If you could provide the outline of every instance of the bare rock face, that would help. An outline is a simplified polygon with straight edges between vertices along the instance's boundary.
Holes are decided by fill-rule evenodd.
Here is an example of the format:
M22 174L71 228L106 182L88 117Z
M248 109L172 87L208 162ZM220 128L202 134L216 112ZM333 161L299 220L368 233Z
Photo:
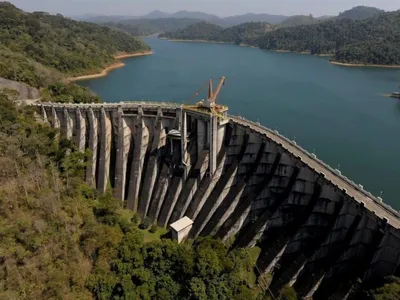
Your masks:
M0 90L4 89L8 89L17 91L19 94L19 96L17 100L31 100L40 98L40 91L37 89L29 86L29 85L22 83L2 78L0 78Z

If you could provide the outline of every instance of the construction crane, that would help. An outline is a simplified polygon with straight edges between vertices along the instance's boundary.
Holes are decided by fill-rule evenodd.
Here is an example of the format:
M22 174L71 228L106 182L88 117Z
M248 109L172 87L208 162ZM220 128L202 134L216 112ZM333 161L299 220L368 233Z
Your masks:
M204 99L194 105L187 105L186 108L191 109L209 112L220 117L225 117L228 109L226 106L216 104L217 97L220 93L222 88L225 83L225 76L222 76L215 92L213 92L213 83L211 79L202 86L190 99L190 101L194 99L208 84L208 95L207 99Z

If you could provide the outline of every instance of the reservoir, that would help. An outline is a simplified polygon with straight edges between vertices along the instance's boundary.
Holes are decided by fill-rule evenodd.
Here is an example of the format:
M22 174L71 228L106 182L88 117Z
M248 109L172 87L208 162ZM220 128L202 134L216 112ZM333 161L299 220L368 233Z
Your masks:
M328 63L328 58L291 53L278 53L226 44L215 44L180 42L171 42L151 37L146 39L155 52L152 56L137 57L125 60L126 67L111 72L107 77L81 82L80 84L90 88L107 102L138 100L167 101L186 104L193 103L201 98L189 101L192 96L210 77L215 78L214 83L218 82L219 77L226 76L226 82L217 101L228 106L230 114L242 116L276 130L316 155L334 168L338 168L345 175L377 196L381 195L385 202L400 210L400 100L382 96L398 90L400 79L400 69L366 68L355 68L332 65ZM206 95L205 89L202 95Z

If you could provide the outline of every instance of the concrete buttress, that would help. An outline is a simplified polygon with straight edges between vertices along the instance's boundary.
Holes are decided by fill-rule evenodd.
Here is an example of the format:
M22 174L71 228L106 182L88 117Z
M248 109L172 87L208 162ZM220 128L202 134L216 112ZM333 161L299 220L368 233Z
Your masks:
M153 139L150 151L150 156L147 163L142 190L139 201L139 215L143 218L147 215L150 204L152 194L159 169L161 156L161 148L165 147L166 139L166 135L162 120L162 116L161 111L156 122L156 127L153 134Z
M96 175L98 147L98 121L92 109L89 109L87 113L88 114L89 132L89 149L91 150L92 154L88 162L88 165L86 169L86 183L93 187L96 187Z
M140 187L142 180L142 176L144 160L149 140L149 133L147 128L143 119L143 112L142 107L139 107L139 114L137 118L136 129L134 140L134 154L132 164L128 195L127 202L127 208L136 212L138 211L139 198L139 193Z
M80 109L76 109L76 144L79 151L85 151L86 143L86 120L82 113Z
M67 108L64 108L63 111L63 124L61 128L62 128L62 133L65 138L70 139L72 138L73 130L73 123L69 114L69 112Z
M110 168L111 146L111 136L112 132L111 123L109 117L103 108L101 108L100 115L100 151L98 177L98 181L97 188L100 193L105 193L109 179Z
M127 170L128 156L131 149L131 145L132 133L130 128L127 124L125 120L123 115L122 110L119 110L118 119L118 129L117 146L116 153L115 176L115 188L114 186L115 193L115 197L123 202L125 200L126 182L127 174Z
M387 276L400 274L400 214L367 191L324 163L315 156L277 132L245 119L228 115L211 115L208 110L170 103L143 102L132 102L92 104L45 103L35 104L40 121L49 122L58 131L57 135L71 139L80 151L88 149L93 153L86 161L86 182L103 194L108 187L113 188L116 197L142 218L147 217L161 226L167 226L185 216L194 221L189 237L214 236L224 241L232 242L231 248L259 246L262 250L256 264L259 271L273 273L269 288L275 295L287 285L292 286L300 297L318 300L333 299L356 299L365 288Z

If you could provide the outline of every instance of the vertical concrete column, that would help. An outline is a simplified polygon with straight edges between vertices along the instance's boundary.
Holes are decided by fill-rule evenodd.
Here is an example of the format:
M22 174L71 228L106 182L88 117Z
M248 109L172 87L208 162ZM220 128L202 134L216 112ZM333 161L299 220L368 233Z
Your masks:
M142 176L144 160L149 140L149 135L148 130L144 122L143 117L143 112L142 107L139 106L138 110L137 129L135 135L135 143L134 154L132 164L128 195L127 202L127 208L136 212L137 212L138 208L139 198L138 200Z
M185 111L183 109L181 112L182 123L181 126L181 146L182 160L182 164L185 166L187 159L187 115ZM187 172L187 168L185 168L184 176L183 180L184 179L185 181L188 175Z
M118 128L117 147L116 151L115 182L115 197L120 200L123 201L125 198L126 174L128 157L130 151L131 141L131 131L125 120L123 116L122 107L118 106Z
M51 118L52 116L52 127L56 129L59 129L61 126L60 121L57 115L55 107L53 106L51 109L52 114Z
M226 122L222 123L221 122L217 122L217 148L216 152L219 153L221 150L223 145L225 133Z
M208 140L210 144L210 174L214 174L217 168L218 138L218 117L214 116L211 113L210 119L210 123L208 127L209 129L209 136Z
M78 150L82 152L85 151L86 141L86 121L84 117L83 117L80 109L78 107L76 110L76 144L78 148Z
M237 234L242 227L244 222L248 215L251 209L252 204L263 195L263 191L269 190L269 185L272 180L277 169L279 163L281 159L281 154L273 152L273 155L269 155L274 159L269 161L271 165L268 174L265 174L264 178L256 187L256 189L240 202L233 212L221 226L215 236L223 240L227 240L228 238Z
M180 107L176 109L176 129L180 131L181 131L182 125L182 107Z
M151 203L148 214L149 218L154 222L156 222L157 221L167 193L167 191L169 187L169 176L170 178L169 170L168 166L166 164L162 164L160 175L156 183L156 186L153 193Z
M350 197L344 200L344 204L342 207L334 226L324 242L308 261L297 278L293 286L300 296L305 297L308 295L313 293L319 286L326 273L337 260L340 256L347 248L358 226L362 217L363 205L358 204L356 200Z
M88 162L88 165L86 169L86 183L93 187L96 187L96 173L98 145L98 122L96 117L91 107L88 111L87 113L88 114L89 128L89 141L88 146L91 151L92 151L92 155Z
M400 259L399 255L400 251L400 230L388 225L385 233L377 248L376 252L374 253L373 258L368 268L364 275L364 280L375 280L379 278L383 278L395 274L396 270L400 267Z
M44 107L45 106L41 106L41 116L43 120L43 122L48 122L47 112L46 111Z
M206 123L204 120L198 119L197 122L197 153L201 153L204 150L206 142Z
M70 119L69 113L66 107L64 107L63 112L63 117L64 121L62 125L63 129L63 132L65 136L65 138L70 139L72 138L72 130L73 124L71 118Z
M99 165L98 180L98 184L97 188L100 193L105 193L107 187L109 175L110 167L111 145L111 135L112 133L111 122L104 109L102 106L101 110L100 123L101 127L100 136L100 150Z
M139 201L139 213L142 218L146 216L148 212L153 191L158 173L159 165L159 149L165 145L166 141L166 136L163 124L162 115L161 108L158 113L158 114L156 127L154 131L152 145L151 144L150 156L147 163L142 189Z
M180 219L185 216L185 213L197 189L199 184L203 178L207 170L209 165L208 161L209 157L209 151L203 151L200 155L194 168L190 173L188 178L186 182L178 199L172 215L169 222L172 223Z

